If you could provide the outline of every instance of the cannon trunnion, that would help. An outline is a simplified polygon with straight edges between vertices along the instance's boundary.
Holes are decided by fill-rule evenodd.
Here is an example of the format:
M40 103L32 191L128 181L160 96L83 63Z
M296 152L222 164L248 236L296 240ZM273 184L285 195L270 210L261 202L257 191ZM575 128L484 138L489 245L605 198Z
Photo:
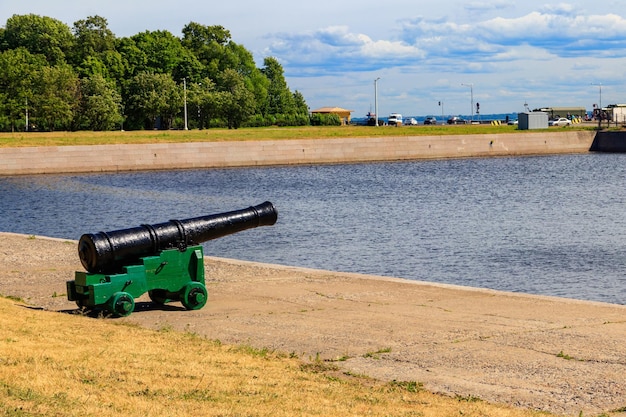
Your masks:
M116 316L127 316L133 312L136 298L147 292L154 303L163 304L173 301L179 301L189 310L201 309L209 299L205 285L203 248L200 243L258 226L276 224L277 212L270 201L257 206L230 212L184 220L174 220L164 223L114 231L82 235L77 248L81 262L87 271L75 271L75 280L66 282L68 300L73 301L80 307L88 308L101 307Z

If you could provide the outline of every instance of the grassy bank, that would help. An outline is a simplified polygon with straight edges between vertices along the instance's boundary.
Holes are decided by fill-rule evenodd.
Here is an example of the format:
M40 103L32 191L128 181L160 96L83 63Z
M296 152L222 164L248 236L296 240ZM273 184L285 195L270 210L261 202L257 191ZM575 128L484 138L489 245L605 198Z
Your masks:
M479 416L492 415L516 417L547 415L542 413L489 404L477 398L451 398L428 393L416 382L379 383L364 376L341 374L332 363L246 347L225 346L192 333L180 333L167 328L156 331L144 329L121 320L106 320L29 309L20 303L0 297L0 416L100 416L115 415L186 416L192 415L217 416L369 415L374 416Z
M437 125L439 126L405 126L401 127L383 126L378 127L356 126L330 127L295 127L245 128L233 130L225 129L194 130L184 131L143 131L81 132L38 132L0 133L0 147L53 146L138 143L173 142L224 141L284 140L297 138L301 139L318 138L396 136L441 135L458 135L500 133L520 133L516 126L467 125L449 126ZM582 125L575 127L568 127L568 129L593 129Z

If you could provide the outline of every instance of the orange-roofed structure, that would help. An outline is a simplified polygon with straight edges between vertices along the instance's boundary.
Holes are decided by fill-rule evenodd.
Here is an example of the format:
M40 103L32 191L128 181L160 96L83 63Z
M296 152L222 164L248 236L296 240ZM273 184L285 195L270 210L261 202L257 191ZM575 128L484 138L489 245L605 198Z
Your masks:
M351 119L351 114L354 110L349 110L338 107L323 107L318 109L310 111L313 114L337 114L342 121L342 125L346 125L350 123Z

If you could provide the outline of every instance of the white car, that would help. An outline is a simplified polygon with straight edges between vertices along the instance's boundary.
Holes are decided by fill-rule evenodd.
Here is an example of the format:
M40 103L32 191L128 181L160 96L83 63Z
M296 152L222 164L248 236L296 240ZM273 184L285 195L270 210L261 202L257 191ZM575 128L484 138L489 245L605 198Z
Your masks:
M418 123L416 119L411 117L411 118L404 119L404 124L407 125L418 125Z
M397 113L391 113L388 118L388 122L387 120L388 125L392 125L401 126L403 123L403 119L401 114Z
M565 118L558 118L560 119L551 120L549 123L550 126L568 126L572 124L572 123L569 119Z

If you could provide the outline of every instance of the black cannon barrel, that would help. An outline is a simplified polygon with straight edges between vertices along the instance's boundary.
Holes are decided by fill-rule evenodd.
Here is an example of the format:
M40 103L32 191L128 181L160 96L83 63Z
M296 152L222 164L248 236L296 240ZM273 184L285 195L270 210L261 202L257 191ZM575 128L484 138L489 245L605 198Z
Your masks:
M78 250L81 263L88 272L95 273L111 273L118 270L130 261L173 247L185 247L192 244L197 244L255 227L275 224L277 220L277 211L271 202L265 202L259 205L239 210L183 220L172 220L168 222L152 225L142 225L138 227L113 231L82 235L79 241Z

